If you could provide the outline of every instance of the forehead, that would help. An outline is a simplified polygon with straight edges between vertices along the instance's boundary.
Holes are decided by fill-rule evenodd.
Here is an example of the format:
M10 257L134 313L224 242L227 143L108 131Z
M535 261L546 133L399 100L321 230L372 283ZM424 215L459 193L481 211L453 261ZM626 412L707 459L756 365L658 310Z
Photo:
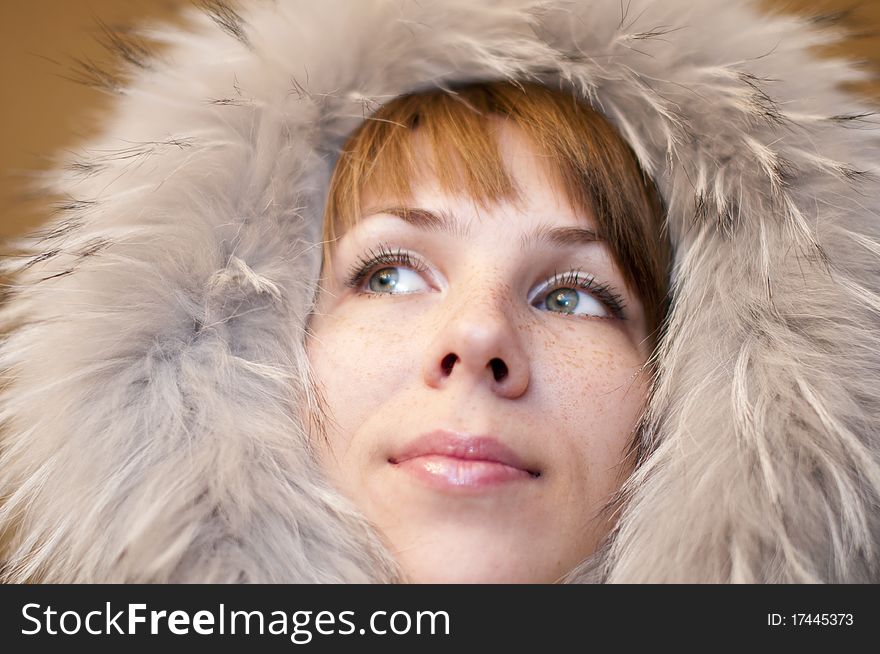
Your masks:
M368 220L385 207L403 205L430 208L439 212L449 221L458 224L456 231L462 235L475 235L483 223L482 218L497 214L517 219L505 222L505 232L533 233L536 227L581 227L597 230L595 219L590 209L574 207L566 195L557 170L548 156L542 153L515 123L499 118L491 118L490 123L504 166L517 191L517 199L509 202L502 201L490 207L488 211L478 210L473 199L462 193L444 191L432 167L433 156L428 140L417 133L413 136L413 149L420 166L411 175L411 197L402 202L370 184L361 191L362 216Z

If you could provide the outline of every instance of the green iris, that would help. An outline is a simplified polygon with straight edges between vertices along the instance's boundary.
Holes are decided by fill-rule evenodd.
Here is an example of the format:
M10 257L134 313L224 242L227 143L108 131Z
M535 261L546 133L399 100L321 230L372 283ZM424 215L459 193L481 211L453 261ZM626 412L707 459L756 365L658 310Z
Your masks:
M387 268L384 268L376 272L370 279L369 285L371 290L377 292L381 292L388 289L393 289L396 285L398 281L399 275L396 268L391 267Z
M545 300L545 304L549 310L561 310L564 312L572 312L576 307L578 303L578 292L573 289L562 288L553 293L549 294ZM553 308L556 304L556 309Z

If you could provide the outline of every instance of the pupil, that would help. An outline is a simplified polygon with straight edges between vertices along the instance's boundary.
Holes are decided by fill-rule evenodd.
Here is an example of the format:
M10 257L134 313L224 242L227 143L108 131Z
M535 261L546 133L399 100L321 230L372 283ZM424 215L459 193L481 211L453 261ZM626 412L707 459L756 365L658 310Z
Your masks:
M374 274L371 280L371 290L380 290L394 287L398 280L398 276L394 268L384 268Z
M578 300L578 293L573 289L562 289L548 296L548 303L553 302L559 307L565 309L573 309L577 306Z

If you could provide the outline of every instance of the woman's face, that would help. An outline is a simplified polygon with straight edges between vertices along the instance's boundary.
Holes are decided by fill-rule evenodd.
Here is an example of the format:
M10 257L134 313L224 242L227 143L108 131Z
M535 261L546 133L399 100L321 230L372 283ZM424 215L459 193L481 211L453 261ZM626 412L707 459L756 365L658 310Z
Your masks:
M593 552L612 524L597 513L631 470L623 455L647 396L647 379L642 367L648 356L643 309L638 298L626 288L605 244L554 230L595 227L594 217L574 211L559 193L557 198L519 129L503 123L498 137L504 159L523 196L521 206L503 202L481 211L466 197L443 193L429 175L414 184L410 220L395 215L393 199L366 192L363 219L337 242L332 269L324 270L315 314L311 317L307 348L313 371L325 397L330 418L320 456L328 478L376 525L407 575L415 582L554 582ZM625 321L619 318L596 285L608 285L624 303ZM362 262L385 254L380 262L361 272ZM443 228L428 213L447 219Z

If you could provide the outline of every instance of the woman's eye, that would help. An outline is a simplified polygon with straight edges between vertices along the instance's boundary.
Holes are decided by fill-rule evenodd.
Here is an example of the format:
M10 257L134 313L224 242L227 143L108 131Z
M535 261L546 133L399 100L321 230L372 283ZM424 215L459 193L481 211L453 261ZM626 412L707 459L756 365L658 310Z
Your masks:
M602 302L586 291L577 288L563 287L558 287L553 289L542 298L539 305L551 311L579 315L590 315L600 317L612 317Z
M383 243L376 252L372 250L353 265L346 278L345 285L360 294L370 296L407 294L432 291L427 279L431 278L430 268L417 257L400 249L394 251ZM623 298L610 286L597 280L594 276L577 269L573 269L563 275L556 274L541 285L541 289L551 289L535 296L530 293L528 301L534 306L557 313L626 320Z
M370 292L378 294L397 294L410 293L429 289L422 278L417 272L402 266L386 266L377 269L367 277L367 285Z

